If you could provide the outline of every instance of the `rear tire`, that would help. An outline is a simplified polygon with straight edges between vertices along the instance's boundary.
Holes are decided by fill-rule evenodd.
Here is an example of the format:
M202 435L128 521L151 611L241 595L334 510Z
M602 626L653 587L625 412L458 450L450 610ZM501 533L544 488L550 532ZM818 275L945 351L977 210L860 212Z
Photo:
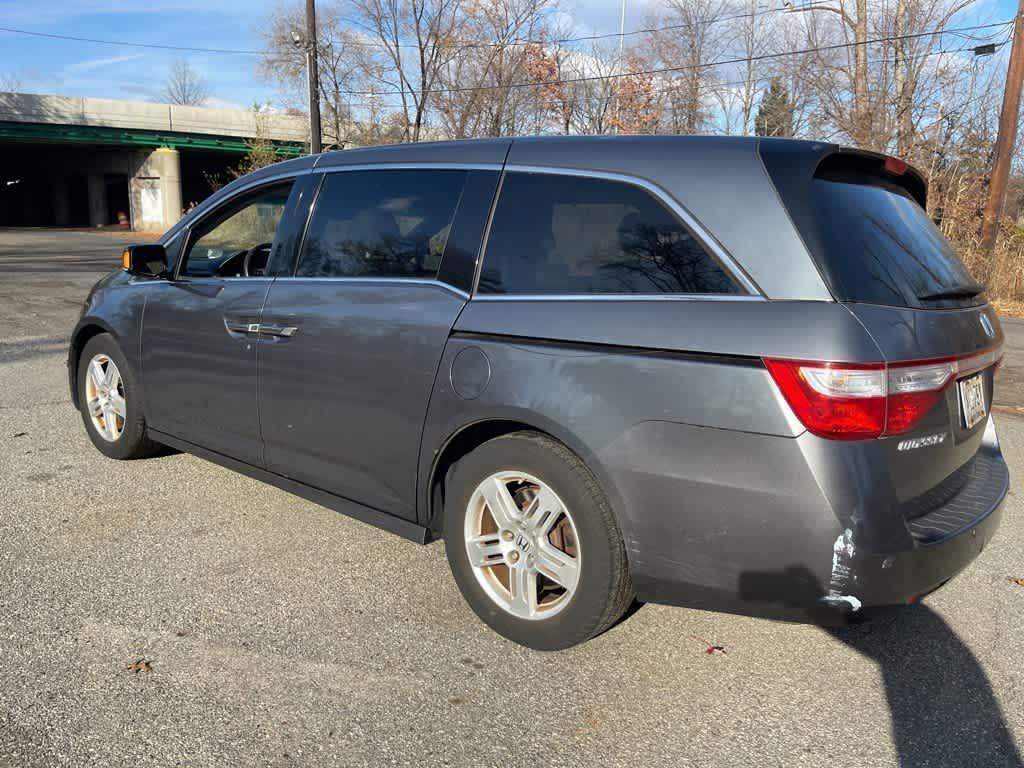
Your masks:
M447 556L454 577L467 603L482 620L505 638L538 650L559 650L581 643L614 625L634 600L625 546L605 493L585 464L562 444L546 436L530 432L518 432L489 440L461 459L450 472L446 488L443 527Z
M109 458L125 460L149 457L160 451L161 446L148 438L146 424L141 405L141 388L134 372L113 337L108 334L99 334L88 341L81 353L76 376L79 408L88 436L96 448Z

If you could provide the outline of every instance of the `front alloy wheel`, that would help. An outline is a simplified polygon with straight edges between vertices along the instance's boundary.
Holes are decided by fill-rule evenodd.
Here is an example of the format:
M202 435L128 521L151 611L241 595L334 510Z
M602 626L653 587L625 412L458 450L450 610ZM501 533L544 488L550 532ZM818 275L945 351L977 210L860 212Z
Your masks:
M124 431L127 410L124 387L120 371L114 362L108 355L101 353L95 355L90 361L86 370L85 392L86 398L86 408L98 435L110 442L116 441Z
M135 459L154 455L161 448L148 438L145 420L141 406L143 400L140 387L134 371L116 341L107 333L100 333L89 339L80 352L76 374L77 403L90 440L101 453L113 459Z

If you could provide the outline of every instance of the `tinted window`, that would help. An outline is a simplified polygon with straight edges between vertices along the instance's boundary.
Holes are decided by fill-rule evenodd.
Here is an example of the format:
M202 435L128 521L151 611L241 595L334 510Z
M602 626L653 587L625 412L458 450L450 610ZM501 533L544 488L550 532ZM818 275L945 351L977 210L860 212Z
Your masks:
M896 175L887 171L884 157L801 142L763 140L759 149L768 172L792 220L808 248L822 277L837 300L905 307L938 308L975 305L983 301L971 276L924 210L926 184L912 168Z
M813 181L817 221L835 292L841 300L903 306L949 301L975 282L948 242L918 203L902 188L879 179L851 177L840 180L818 178ZM969 303L979 303L980 299L965 295Z
M675 293L705 294L740 292L734 280L660 201L639 186L607 180L555 174L509 173L504 180L489 237L479 287L482 293L540 294Z
M465 170L378 170L342 172L327 175L319 195L300 258L297 275L309 277L401 277L434 278L437 274L466 177Z
M291 181L262 189L250 195L245 195L219 209L196 225L193 230L182 274L189 276L244 276L247 262L250 276L261 275L265 269L279 224L284 212L292 185Z

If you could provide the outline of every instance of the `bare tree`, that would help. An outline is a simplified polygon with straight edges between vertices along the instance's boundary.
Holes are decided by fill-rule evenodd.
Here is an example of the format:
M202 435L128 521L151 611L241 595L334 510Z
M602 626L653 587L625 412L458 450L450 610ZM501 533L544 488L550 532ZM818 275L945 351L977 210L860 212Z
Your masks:
M666 69L675 69L666 88L667 126L671 132L689 134L703 132L710 122L706 99L717 76L715 68L709 65L727 44L728 30L721 22L725 7L715 0L668 0L666 14L651 18L646 26L655 30L648 35L645 45L654 58L648 60Z
M345 27L345 21L340 3L318 9L318 30L317 51L322 130L326 145L344 146L364 138L355 123L354 113L365 104L379 109L380 103L369 104L370 99L359 97L355 108L351 91L369 90L367 72L369 61L365 51L365 43L355 31ZM301 5L291 5L274 12L264 35L266 48L257 66L259 76L280 86L283 106L305 113L309 109L306 100L306 50L294 43L305 35L305 10Z
M460 35L467 41L460 46L461 52L443 70L442 87L434 100L445 132L453 137L513 135L531 130L532 106L537 100L531 89L518 86L529 77L529 67L534 61L531 51L537 45L531 41L541 40L550 34L545 13L549 8L549 0L477 0L466 7Z
M19 92L22 87L22 79L15 73L0 73L0 92Z
M433 91L441 80L444 70L458 54L464 17L460 0L357 0L354 4L359 26L379 47L373 61L383 86L397 92L406 121L405 139L418 142L433 101Z
M174 63L166 81L164 95L168 103L187 106L200 106L204 104L210 95L206 79L186 60L178 59Z
M735 50L744 61L739 71L742 80L738 87L740 105L741 131L745 135L753 132L754 109L756 96L765 83L764 70L760 68L756 58L768 52L777 33L776 26L773 19L760 14L761 4L758 0L741 0L738 7L741 12L735 20L732 28Z

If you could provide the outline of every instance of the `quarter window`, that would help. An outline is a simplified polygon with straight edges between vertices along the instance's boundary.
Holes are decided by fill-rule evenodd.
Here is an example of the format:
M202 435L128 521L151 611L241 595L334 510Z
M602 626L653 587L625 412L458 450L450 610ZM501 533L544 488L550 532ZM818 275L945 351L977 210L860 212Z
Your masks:
M466 172L459 170L376 170L340 172L326 175L309 227L296 274L302 277L394 277L433 278L437 275L466 177Z
M181 274L196 277L212 276L229 277L260 276L264 275L279 223L283 215L293 182L289 181L259 190L251 195L245 195L217 210L194 228Z
M610 180L558 174L509 173L504 180L489 237L479 284L480 293L531 294L717 294L742 292L734 279L658 198L639 186Z

